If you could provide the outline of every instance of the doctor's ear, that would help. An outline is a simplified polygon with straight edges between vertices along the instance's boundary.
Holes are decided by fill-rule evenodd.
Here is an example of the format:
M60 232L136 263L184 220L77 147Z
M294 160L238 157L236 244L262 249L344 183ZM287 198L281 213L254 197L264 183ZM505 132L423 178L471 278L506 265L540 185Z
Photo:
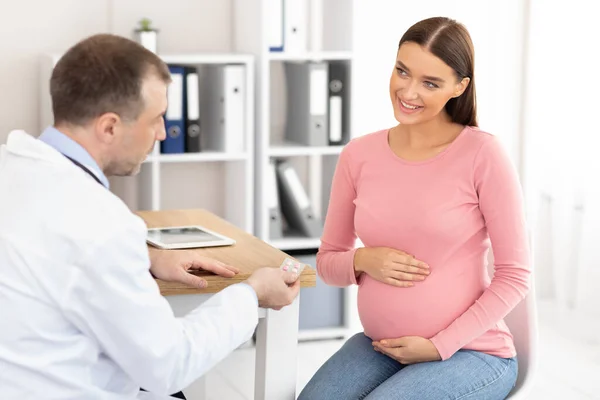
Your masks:
M101 115L96 119L95 124L95 132L97 137L101 142L109 144L114 140L117 132L118 127L121 121L120 115L110 112Z

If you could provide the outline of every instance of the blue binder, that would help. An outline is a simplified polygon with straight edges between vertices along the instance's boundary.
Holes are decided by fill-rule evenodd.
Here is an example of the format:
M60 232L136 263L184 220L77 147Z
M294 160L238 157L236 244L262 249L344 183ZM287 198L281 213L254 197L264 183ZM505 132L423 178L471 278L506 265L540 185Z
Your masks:
M167 154L182 153L185 151L185 116L184 112L185 108L185 100L184 67L170 65L169 68L171 75L172 81L169 86L167 95L168 99L167 111L165 115L165 119L166 139L161 144L161 153Z

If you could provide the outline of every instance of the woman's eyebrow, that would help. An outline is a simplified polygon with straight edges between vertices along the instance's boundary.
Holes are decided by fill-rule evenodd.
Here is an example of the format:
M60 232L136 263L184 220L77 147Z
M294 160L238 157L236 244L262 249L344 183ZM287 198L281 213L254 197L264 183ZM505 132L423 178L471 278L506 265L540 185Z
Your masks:
M424 76L423 79L434 82L442 83L446 82L441 78L433 76ZM408 72L410 72L410 70L402 61L398 60L397 61L397 65L403 69Z

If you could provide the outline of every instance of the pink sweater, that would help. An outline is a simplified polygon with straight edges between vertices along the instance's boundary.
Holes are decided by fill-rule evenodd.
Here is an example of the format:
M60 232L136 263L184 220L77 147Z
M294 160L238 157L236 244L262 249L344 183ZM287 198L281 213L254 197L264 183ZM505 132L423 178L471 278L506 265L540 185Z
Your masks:
M387 130L372 133L352 140L342 151L334 176L321 247L317 256L317 267L320 277L329 285L344 286L358 283L358 310L366 335L375 340L415 335L431 339L444 361L460 349L472 349L502 357L512 357L516 354L511 334L503 319L528 293L530 272L528 239L521 191L516 171L496 137L469 126L443 152L428 160L416 162L403 160L394 154L387 142ZM378 281L363 273L357 281L353 267L355 240L357 235L366 247L384 246L403 250L430 265L431 275L411 288L398 288ZM491 282L486 269L486 259L491 241L495 259L495 274Z

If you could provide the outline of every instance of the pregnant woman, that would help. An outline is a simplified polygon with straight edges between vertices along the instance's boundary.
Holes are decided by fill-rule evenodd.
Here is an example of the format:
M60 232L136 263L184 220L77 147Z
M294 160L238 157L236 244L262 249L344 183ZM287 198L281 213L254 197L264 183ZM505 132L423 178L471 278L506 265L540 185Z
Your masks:
M359 285L358 308L364 332L351 337L317 372L300 394L300 400L366 399L379 400L504 399L517 382L517 361L513 338L503 319L528 293L530 272L528 240L521 191L516 171L498 140L477 127L473 44L464 26L448 18L424 19L410 28L401 38L390 82L390 98L398 125L354 139L343 149L335 172L322 242L317 258L318 273L327 284L338 286ZM495 259L495 275L490 281L486 268L486 257L491 245ZM365 247L354 249L357 236Z

